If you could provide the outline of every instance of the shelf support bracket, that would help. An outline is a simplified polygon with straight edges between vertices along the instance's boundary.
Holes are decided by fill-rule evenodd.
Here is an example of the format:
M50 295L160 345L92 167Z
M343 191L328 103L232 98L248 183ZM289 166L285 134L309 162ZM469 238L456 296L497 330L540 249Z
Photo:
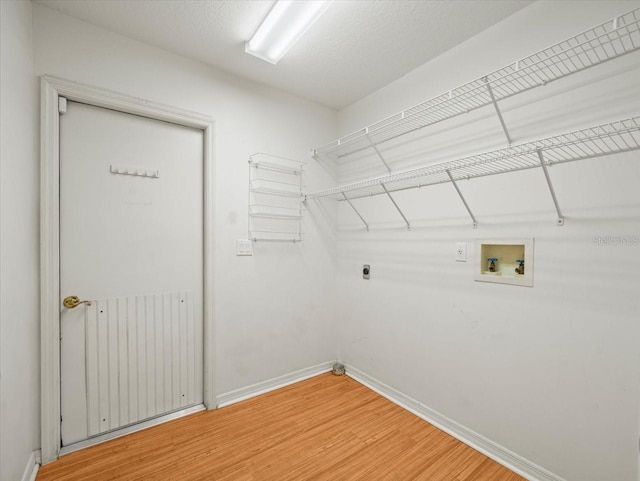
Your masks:
M367 231L369 231L369 226L362 216L356 208L348 198L344 192L342 192L342 195L344 199L351 207L360 219L365 226Z
M451 174L449 169L447 169L446 172L451 182L458 194L462 202L473 222L473 229L477 228L478 224L476 219L464 197L456 182Z
M398 205L389 192L384 183L380 184L391 201L403 219L407 226L407 230L410 230L410 226L411 227L409 222Z
M543 170L547 184L549 188L554 204L558 217L557 222L556 222L558 226L564 226L564 217L561 212L561 211L555 192L542 152L540 149L537 149L537 154L539 158L541 166Z
M389 166L382 155L376 144L373 142L368 133L365 134L365 135L370 145L375 151L378 156L386 168L388 172L392 172Z
M512 141L501 112L494 94L489 81L486 77L483 79L487 87L488 92L495 109L503 130L509 145Z

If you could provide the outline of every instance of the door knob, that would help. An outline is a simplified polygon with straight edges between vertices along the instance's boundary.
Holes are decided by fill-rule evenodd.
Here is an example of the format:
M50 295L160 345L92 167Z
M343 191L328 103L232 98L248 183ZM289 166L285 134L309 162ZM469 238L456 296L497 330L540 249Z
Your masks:
M81 304L86 304L89 306L91 305L91 301L82 301L76 296L66 296L68 297L64 298L63 303L64 307L69 308L67 309L72 309L76 307Z

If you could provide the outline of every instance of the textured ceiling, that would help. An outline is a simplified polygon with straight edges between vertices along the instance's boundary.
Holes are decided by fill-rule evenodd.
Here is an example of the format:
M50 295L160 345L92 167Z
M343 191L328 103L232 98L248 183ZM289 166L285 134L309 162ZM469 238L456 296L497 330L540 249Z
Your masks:
M245 78L278 88L336 109L342 109L404 75L431 59L480 32L529 4L530 0L409 1L405 0L337 0L276 66L272 65L244 53L244 42L249 39L273 4L273 0L218 0L35 0L40 4L121 34L184 56L195 59Z

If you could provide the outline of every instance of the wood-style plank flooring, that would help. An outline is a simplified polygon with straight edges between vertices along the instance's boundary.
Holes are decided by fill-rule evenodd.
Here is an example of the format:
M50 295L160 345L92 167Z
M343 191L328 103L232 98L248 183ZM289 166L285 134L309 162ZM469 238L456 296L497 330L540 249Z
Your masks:
M287 481L292 480L341 481L353 480L372 481L515 481L523 478L346 376L336 377L329 373L215 411L201 412L64 456L40 469L36 481L143 480Z

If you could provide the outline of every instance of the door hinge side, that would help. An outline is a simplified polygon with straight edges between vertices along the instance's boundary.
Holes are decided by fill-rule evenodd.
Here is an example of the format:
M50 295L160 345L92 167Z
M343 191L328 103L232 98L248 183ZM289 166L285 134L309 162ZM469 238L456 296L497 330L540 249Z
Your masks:
M67 111L67 99L63 97L59 96L58 99L58 106L59 114L65 114Z

